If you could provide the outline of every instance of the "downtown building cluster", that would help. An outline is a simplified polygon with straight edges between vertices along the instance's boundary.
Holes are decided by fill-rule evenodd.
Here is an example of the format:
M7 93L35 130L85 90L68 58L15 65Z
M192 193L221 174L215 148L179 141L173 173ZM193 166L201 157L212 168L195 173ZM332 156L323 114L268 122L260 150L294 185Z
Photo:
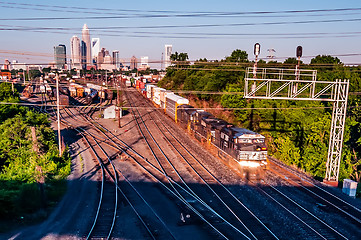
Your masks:
M88 26L85 23L82 30L82 35L81 39L75 35L70 40L70 52L71 54L69 64L67 64L66 53L66 46L62 44L54 47L54 59L55 61L54 68L61 69L84 69L88 70L92 69L99 69L112 71L113 70L130 70L134 69L143 70L150 68L149 63L149 56L140 57L140 61L134 56L132 56L129 62L129 66L125 66L124 61L120 59L119 50L114 50L113 52L109 52L106 48L102 48L100 44L100 38L90 38L90 34ZM163 61L165 65L160 68L167 68L170 64L170 56L172 52L172 45L165 45L165 57Z
M91 38L88 26L84 24L82 31L81 39L75 35L70 39L70 48L69 50L65 44L59 44L58 46L54 46L54 62L49 63L48 68L62 70L67 70L74 69L79 70L83 69L87 70L94 69L99 69L111 71L116 70L121 70L126 71L136 69L140 71L150 68L149 63L149 56L143 56L138 59L137 57L133 56L127 61L121 60L119 51L115 50L111 52L100 45L100 38ZM23 63L19 63L16 59L11 62L7 59L5 59L5 63L0 66L1 70L9 71L14 70L42 70L43 66ZM165 69L172 64L171 63L170 57L172 53L172 45L165 45L164 54L162 52L162 58L160 64L160 69ZM70 51L70 57L68 62L67 55L67 50Z
M93 68L96 69L112 70L119 69L122 65L120 59L118 50L113 51L112 54L104 48L100 48L100 38L90 38L89 29L85 23L82 30L82 37L80 40L78 36L73 36L70 40L70 50L71 54L70 63L70 69L85 69L89 70ZM57 67L65 62L63 61L58 63L56 55L57 51L54 51L54 54Z

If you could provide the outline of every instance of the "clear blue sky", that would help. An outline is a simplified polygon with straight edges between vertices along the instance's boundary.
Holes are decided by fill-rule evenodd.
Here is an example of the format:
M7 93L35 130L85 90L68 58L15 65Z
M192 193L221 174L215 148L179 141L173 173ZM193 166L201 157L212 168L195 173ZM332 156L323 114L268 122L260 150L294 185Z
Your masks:
M90 30L91 37L100 37L102 46L110 50L119 50L121 58L128 60L132 56L149 56L150 60L160 61L165 44L173 44L173 51L187 52L192 61L200 58L215 59L222 59L236 49L246 50L251 61L253 57L253 45L258 41L261 45L261 58L266 58L268 49L272 48L276 50L275 56L281 61L288 57L294 57L296 46L303 45L304 62L309 62L310 58L319 54L336 55L345 63L361 64L361 0L338 1L334 0L271 1L267 0L249 1L233 0L215 1L211 0L203 1L194 0L172 1L118 1L100 1L78 0L50 1L26 0L0 1L0 30L0 65L6 59L12 60L17 59L21 62L45 64L52 61L53 47L59 44L66 44L69 55L69 40L74 35L81 37L82 26L86 23ZM341 11L290 12L286 11L345 9L353 8L353 10ZM31 52L26 55L17 55L18 52ZM205 17L203 13L213 13ZM357 54L352 56L342 56L347 54ZM35 20L30 18L46 18ZM214 12L219 13L215 17Z

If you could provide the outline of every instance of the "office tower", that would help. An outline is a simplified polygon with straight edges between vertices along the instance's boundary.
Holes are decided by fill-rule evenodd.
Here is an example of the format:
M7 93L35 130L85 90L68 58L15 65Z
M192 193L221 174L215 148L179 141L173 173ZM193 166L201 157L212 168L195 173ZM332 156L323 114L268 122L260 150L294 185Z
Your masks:
M54 47L54 58L57 69L65 69L65 66L67 62L66 59L66 46L62 44L58 44L60 45Z
M169 66L171 65L170 57L172 53L172 45L165 45L165 52L164 57L165 55L164 61L165 61L164 63L165 69Z
M92 38L91 42L92 50L91 48L92 54L92 58L93 62L97 62L96 60L98 56L98 54L100 51L100 38Z
M114 50L112 54L113 61L113 65L114 64L116 69L118 69L120 66L120 61L119 52L118 50Z
M130 67L131 71L132 69L136 69L138 67L137 64L137 58L134 56L133 55L130 61Z
M83 41L81 41L81 64L83 69L86 69L87 64L86 63L86 59L87 47L85 42Z
M80 69L81 67L81 55L80 40L77 36L73 36L70 41L71 53L71 68Z
M83 44L85 45L81 47L83 48L81 49L86 51L82 52L82 54L85 54L81 57L84 59L85 68L88 65L92 65L91 45L89 30L86 24L84 24L82 31L82 46Z

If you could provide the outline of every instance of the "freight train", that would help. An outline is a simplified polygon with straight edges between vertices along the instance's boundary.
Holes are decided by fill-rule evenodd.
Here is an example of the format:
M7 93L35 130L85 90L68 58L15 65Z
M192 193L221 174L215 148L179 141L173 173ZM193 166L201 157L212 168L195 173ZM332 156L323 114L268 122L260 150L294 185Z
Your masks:
M165 113L183 128L189 131L196 139L205 144L210 145L219 157L227 161L229 165L235 168L248 177L254 176L258 177L262 176L268 166L267 149L264 136L260 134L244 128L237 127L223 120L216 118L212 114L201 109L197 109L190 105L188 99L179 96L168 90L150 84L136 83L135 85L138 91L145 97L151 101L156 106L163 109Z

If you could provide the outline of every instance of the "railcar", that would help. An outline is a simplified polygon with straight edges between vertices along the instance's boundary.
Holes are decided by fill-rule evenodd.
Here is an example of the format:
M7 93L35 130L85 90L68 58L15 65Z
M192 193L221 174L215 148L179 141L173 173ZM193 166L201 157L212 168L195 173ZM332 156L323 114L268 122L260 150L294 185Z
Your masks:
M69 95L69 91L67 87L60 87L60 92L63 94L68 96Z
M189 104L189 100L175 94L167 94L166 99L166 106L165 110L166 114L172 118L176 123L177 121L177 110L178 106L185 104Z
M92 89L91 93L86 96L85 99L85 103L88 105L94 102L94 101L98 95L98 91L94 89Z
M69 96L67 95L66 95L63 94L59 95L59 104L60 104L63 109L64 107L69 105Z

